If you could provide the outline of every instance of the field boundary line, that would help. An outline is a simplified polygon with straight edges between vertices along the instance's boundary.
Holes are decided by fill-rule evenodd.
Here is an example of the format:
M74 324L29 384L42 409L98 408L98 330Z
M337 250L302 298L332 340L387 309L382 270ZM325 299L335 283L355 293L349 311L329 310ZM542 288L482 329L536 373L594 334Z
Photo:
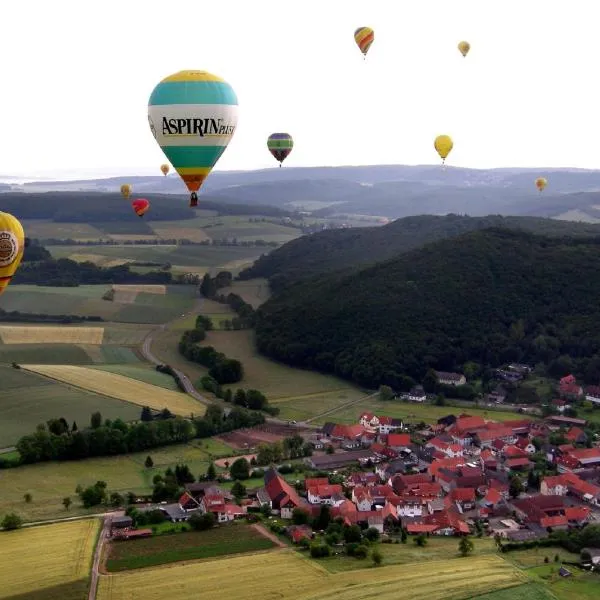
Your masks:
M296 395L290 396L280 396L270 399L270 402L275 403L284 403L293 400L298 400L307 399L312 397L316 397L325 396L342 392L349 390L354 391L361 391L349 386L348 387L338 388L327 391L321 392L313 392L305 394Z
M372 398L378 395L378 391L371 394L358 399L352 400L347 403L334 408L312 417L303 422L307 424L312 422L325 416L328 416L346 409L359 403Z

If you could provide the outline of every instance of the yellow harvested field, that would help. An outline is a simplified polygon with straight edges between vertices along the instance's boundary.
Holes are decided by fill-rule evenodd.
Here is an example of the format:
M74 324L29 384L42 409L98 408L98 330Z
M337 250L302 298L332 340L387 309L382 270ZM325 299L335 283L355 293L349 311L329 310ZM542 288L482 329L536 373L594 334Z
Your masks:
M23 598L37 591L53 587L63 586L69 582L88 579L96 536L100 523L99 519L86 519L80 521L28 528L9 532L0 532L0 599L16 596Z
M0 338L4 344L77 344L102 345L104 334L104 327L34 326L0 326Z
M31 365L20 365L24 369L85 390L115 398L141 406L148 406L159 411L166 407L174 414L184 416L205 414L205 406L186 394L169 390L113 373L83 367L68 365Z
M106 257L106 256L95 254L76 253L69 255L69 259L80 263L83 262L91 262L99 266L108 267L119 266L133 261L131 259Z
M135 285L118 284L111 286L115 292L126 292L145 293L163 295L167 294L167 290L165 285Z
M526 576L498 556L476 557L374 568L366 568L332 575L317 563L290 550L278 550L269 553L268 558L263 553L205 562L185 563L100 577L98 600L187 600L196 596L200 589L203 600L215 600L225 598L242 598L246 600L337 600L341 597L345 600L457 600L520 584L526 580Z

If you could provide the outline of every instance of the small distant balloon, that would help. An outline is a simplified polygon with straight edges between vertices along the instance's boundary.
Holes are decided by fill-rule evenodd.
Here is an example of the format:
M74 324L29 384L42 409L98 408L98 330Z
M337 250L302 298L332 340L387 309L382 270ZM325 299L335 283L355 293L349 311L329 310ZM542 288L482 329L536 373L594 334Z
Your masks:
M458 49L464 58L465 57L466 57L469 52L471 47L469 42L465 41L462 41L458 43Z
M360 50L365 58L371 46L374 41L374 31L369 27L360 27L355 30L354 35L354 39Z
M150 208L150 202L146 199L140 199L133 200L132 205L134 211L139 217L143 217Z
M535 184L540 193L541 192L543 191L547 185L547 179L542 177L540 177L535 180Z
M439 155L442 159L443 164L453 147L453 142L449 135L440 135L435 138L434 142L434 146Z
M4 292L10 282L12 277L20 265L23 255L25 244L25 236L23 228L20 222L11 214L0 212L0 295Z
M122 195L125 199L127 199L131 196L132 190L132 186L129 184L125 184L121 185L120 191Z
M160 169L164 176L168 175L168 174L170 170L170 166L167 164L162 164L160 168Z
M287 133L272 133L267 140L267 146L270 152L279 163L281 168L283 162L291 152L294 144L292 136Z

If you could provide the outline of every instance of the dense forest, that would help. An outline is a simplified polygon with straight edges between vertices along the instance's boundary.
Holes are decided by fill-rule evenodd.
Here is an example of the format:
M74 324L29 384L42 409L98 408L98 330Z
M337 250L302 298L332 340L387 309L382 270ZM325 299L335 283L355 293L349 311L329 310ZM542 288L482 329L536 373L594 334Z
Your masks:
M497 215L478 217L451 215L444 216L422 215L402 218L384 226L376 227L330 230L292 240L276 250L258 259L253 266L240 273L240 279L267 277L274 292L286 285L307 277L340 269L362 267L392 258L430 242L453 237L471 231L494 227L523 230L546 235L578 235L589 236L600 235L600 225L596 225L531 217L504 217Z
M588 383L599 383L600 373L600 237L549 237L516 230L492 228L437 242L354 273L336 272L299 282L274 295L257 312L257 344L262 353L292 365L331 372L370 387L386 384L398 388L404 374L421 380L429 368L451 371L460 370L466 362L475 362L483 369L511 361L547 364L551 374L557 377L572 371Z
M48 219L58 222L67 222L98 223L130 221L137 224L145 224L134 213L131 207L131 202L126 200L118 193L82 192L65 192L21 193L9 192L1 194L2 210L12 214L21 219ZM188 206L186 197L164 194L141 194L152 203L146 220L155 221L194 219L197 215L196 211ZM223 215L258 215L280 217L291 216L290 212L276 207L260 205L251 206L225 203L218 200L211 200L209 195L200 199L198 209L215 211ZM131 199L138 197L135 192Z

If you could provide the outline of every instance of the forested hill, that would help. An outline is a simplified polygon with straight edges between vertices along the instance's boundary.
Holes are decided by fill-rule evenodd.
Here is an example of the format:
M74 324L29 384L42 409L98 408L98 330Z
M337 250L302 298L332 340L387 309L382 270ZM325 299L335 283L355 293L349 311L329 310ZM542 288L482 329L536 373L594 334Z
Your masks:
M518 229L546 235L580 235L589 236L600 235L600 225L596 225L532 217L505 217L498 215L479 217L452 215L443 216L421 215L399 219L385 226L354 229L341 229L325 231L296 239L257 260L254 265L240 274L240 278L267 277L273 290L277 291L287 284L306 277L335 270L369 265L392 258L430 242L460 235L470 231L494 227Z
M301 282L278 293L260 308L257 315L257 346L266 355L289 364L331 372L373 388L383 382L398 388L405 373L420 381L430 367L449 371L461 369L465 362L473 361L482 366L498 366L506 361L549 362L551 374L558 375L573 371L591 383L598 383L600 358L591 359L600 349L600 238L561 238L535 235L521 231L492 228L429 244L399 257L348 275L332 273Z

